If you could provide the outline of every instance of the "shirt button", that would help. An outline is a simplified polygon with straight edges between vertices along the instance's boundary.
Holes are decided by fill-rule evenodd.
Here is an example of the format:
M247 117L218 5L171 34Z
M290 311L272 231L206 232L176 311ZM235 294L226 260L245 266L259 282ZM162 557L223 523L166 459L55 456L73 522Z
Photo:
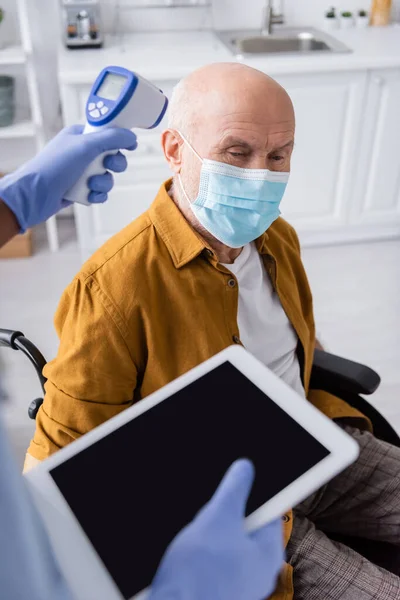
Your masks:
M209 249L206 249L205 251L207 255L207 256L212 257L213 257L213 251Z
M232 288L234 288L236 286L236 282L235 279L232 278L228 280L228 286Z
M237 344L241 344L240 338L238 336L234 335L233 338L232 337L234 343Z
M288 515L284 515L282 518L282 519L284 523L288 523L290 520L290 516Z

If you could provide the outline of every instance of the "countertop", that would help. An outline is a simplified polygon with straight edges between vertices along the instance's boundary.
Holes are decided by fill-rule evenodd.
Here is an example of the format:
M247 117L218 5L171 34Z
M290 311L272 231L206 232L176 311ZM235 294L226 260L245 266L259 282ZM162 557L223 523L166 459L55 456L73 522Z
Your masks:
M91 84L103 67L112 64L133 68L146 78L153 80L179 79L200 66L214 62L237 62L236 58L222 43L212 31L190 31L184 32L143 33L127 34L115 38L108 36L102 49L69 50L61 46L59 52L59 79L61 84ZM388 27L360 29L332 32L332 35L348 46L352 53L322 53L314 55L265 55L240 61L272 75L335 71L390 68L400 67L400 25L393 25Z

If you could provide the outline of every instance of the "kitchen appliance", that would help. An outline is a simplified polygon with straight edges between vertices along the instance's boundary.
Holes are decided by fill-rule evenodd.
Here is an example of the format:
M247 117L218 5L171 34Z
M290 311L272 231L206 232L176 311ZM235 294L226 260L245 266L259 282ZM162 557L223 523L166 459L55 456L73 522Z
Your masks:
M0 127L6 127L12 125L15 115L15 81L13 77L6 75L0 75Z
M101 25L101 21L99 0L61 0L63 37L65 44L68 48L92 48L101 47L103 42L103 34Z

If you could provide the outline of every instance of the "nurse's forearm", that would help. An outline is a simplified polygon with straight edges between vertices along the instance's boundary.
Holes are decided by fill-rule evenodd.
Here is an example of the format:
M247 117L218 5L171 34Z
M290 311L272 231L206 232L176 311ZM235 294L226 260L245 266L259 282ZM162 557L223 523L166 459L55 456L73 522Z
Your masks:
M1 247L10 240L16 235L17 235L20 229L18 222L14 214L0 198L0 247Z

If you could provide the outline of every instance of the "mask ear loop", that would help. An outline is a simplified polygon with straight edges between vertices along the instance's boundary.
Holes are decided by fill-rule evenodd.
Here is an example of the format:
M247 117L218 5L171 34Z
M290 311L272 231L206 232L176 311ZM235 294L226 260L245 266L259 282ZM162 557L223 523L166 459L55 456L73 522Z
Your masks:
M181 132L181 131L177 130L178 134L180 135L183 140L199 160L203 163L203 159L202 158L193 147L187 139ZM192 204L183 185L180 172L179 174L178 172L178 180L183 193L186 200L191 208L192 208Z
M193 147L187 139L181 132L182 131L176 130L187 145L192 151L199 160L203 163L203 159Z
M180 173L178 173L178 180L183 193L186 200L189 206L192 207L192 205L185 189L183 185L183 184Z

